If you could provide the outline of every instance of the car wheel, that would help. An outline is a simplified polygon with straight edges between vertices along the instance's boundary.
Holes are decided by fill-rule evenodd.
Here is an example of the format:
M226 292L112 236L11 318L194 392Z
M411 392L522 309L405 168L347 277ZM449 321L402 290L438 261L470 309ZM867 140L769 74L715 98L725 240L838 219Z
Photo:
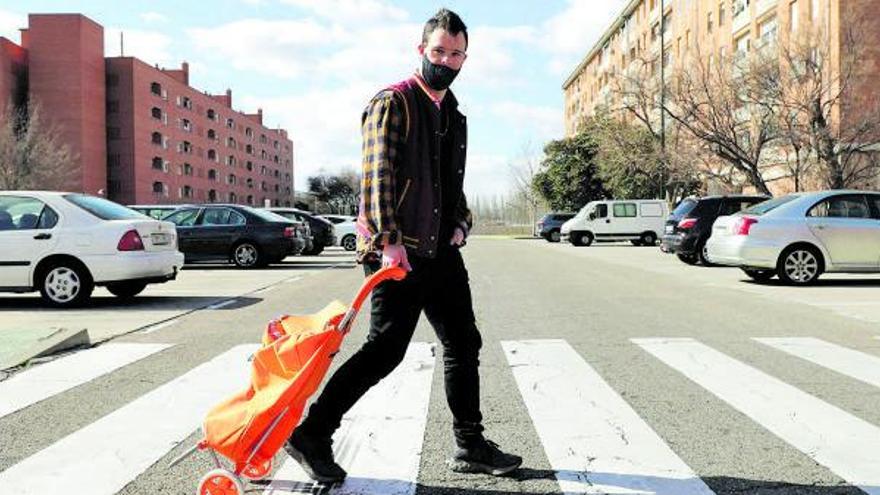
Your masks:
M592 233L588 232L571 232L570 237L571 243L576 246L587 246L591 245L594 239Z
M561 238L561 234L559 230L554 230L549 233L549 234L547 238L548 242L554 242L552 243L560 242Z
M94 285L90 275L85 267L79 263L67 261L60 261L48 266L42 273L40 280L40 292L43 299L52 306L65 308L81 306L90 298Z
M232 259L236 266L243 268L251 268L259 266L263 263L262 255L256 244L249 242L242 242L234 247L232 255Z
M642 234L640 240L641 244L645 246L652 246L656 245L657 239L657 235L652 232L646 232Z
M776 274L774 270L769 269L765 270L752 269L742 268L742 271L749 277L753 280L757 282L766 282L773 278Z
M704 241L698 248L696 255L700 264L704 266L709 267L716 266L708 259L708 255L706 243Z
M687 255L680 253L676 253L679 260L689 265L695 265L698 261L697 257L692 255Z
M118 298L125 299L129 299L134 297L140 293L145 289L147 284L145 282L131 281L124 281L122 282L116 282L107 284L106 289Z
M777 273L781 281L793 285L808 285L814 283L819 277L823 270L821 254L814 248L806 246L796 246L786 249L780 257L777 267Z
M343 248L347 251L355 251L357 244L356 237L352 234L345 236L342 240L341 244Z

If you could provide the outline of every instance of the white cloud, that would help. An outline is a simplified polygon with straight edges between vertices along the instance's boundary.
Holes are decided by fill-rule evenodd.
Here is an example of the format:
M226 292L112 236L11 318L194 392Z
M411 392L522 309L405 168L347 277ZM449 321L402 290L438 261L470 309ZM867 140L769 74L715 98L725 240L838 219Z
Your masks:
M468 153L464 188L470 203L477 197L489 198L509 193L511 184L510 158L506 156L488 153Z
M568 0L568 7L543 23L539 43L549 55L548 67L553 75L567 76L595 44L624 6L627 0Z
M340 23L356 23L361 24L368 22L405 21L408 17L407 11L396 7L385 1L379 0L281 0L282 3L297 7L310 12L320 17Z
M120 32L123 36L124 55L138 58L149 64L158 64L162 65L176 63L171 54L170 50L172 42L172 38L160 32L134 29L124 29L116 27L109 27L104 30L105 50L105 56L110 57L120 56Z
M511 122L516 122L520 131L531 139L541 142L558 137L563 134L563 126L562 109L548 106L531 105L513 101L506 101L493 104L491 110L493 115L502 121Z
M145 12L140 14L140 18L146 23L158 23L167 21L167 17L161 13L155 12Z
M16 43L20 43L19 29L27 27L27 16L6 10L0 10L0 35L7 38Z
M523 66L525 61L517 60L517 56L523 55L534 41L535 29L529 26L500 27L482 26L477 26L469 29L469 38L468 55L461 78L472 84L483 84L493 86L503 85L507 86L519 84L524 76L517 68Z

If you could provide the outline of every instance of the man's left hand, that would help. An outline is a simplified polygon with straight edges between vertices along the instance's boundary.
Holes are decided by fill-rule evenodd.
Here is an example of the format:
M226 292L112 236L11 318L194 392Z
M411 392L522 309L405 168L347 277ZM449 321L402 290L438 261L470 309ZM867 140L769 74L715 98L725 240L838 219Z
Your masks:
M449 245L458 246L464 246L465 236L464 231L460 227L456 227Z

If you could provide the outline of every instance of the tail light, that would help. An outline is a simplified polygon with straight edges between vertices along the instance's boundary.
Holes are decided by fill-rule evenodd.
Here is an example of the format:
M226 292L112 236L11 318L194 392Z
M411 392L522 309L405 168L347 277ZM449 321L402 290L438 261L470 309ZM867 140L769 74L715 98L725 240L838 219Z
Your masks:
M678 228L681 229L689 229L693 228L696 224L698 219L694 218L686 218L681 220L678 224Z
M746 236L750 234L750 230L753 225L758 223L758 219L751 217L740 217L736 222L734 226L734 233L737 235L744 235Z
M125 233L120 240L117 247L118 251L143 251L144 247L142 239L136 230L132 229Z
M283 234L285 238L291 238L295 237L295 228L293 227L285 227L284 232L284 234Z

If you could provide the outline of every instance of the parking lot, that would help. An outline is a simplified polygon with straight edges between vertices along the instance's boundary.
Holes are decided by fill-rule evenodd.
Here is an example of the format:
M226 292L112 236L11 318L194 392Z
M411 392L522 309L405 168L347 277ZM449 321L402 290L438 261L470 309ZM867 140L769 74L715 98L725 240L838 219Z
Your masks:
M137 330L150 331L172 323L178 317L198 310L232 306L242 307L252 304L262 292L273 290L286 283L295 283L321 270L354 266L353 254L338 248L329 248L319 256L296 256L262 269L240 270L230 264L194 264L185 266L176 280L164 284L150 285L143 293L128 301L121 301L101 287L96 288L91 302L83 309L54 309L46 306L37 293L0 295L0 340L4 329L39 330L60 328L87 329L90 341L96 343Z
M880 323L880 274L824 274L815 285L806 287L795 287L784 285L777 278L765 283L757 283L748 278L740 269L720 266L705 267L688 265L681 262L673 255L664 253L653 247L634 247L628 243L595 244L588 247L576 247L562 243L551 243L541 240L535 242L543 249L558 251L584 258L636 268L661 275L683 279L696 286L730 289L758 295L770 301L793 302L827 310L839 315L868 322ZM690 304L700 304L698 300Z

